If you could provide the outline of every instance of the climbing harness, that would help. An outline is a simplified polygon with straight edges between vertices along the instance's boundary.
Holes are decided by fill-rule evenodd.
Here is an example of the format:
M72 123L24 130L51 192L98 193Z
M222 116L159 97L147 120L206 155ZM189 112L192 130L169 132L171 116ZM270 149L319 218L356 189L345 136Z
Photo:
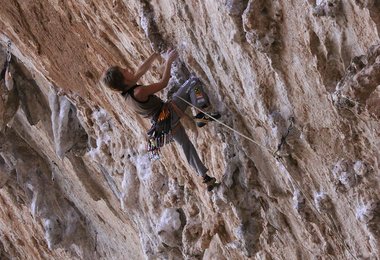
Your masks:
M166 144L173 142L173 135L176 131L180 124L179 120L173 124L173 112L177 115L179 119L183 117L189 117L188 115L179 109L177 105L173 102L169 101L163 105L159 113L154 116L152 120L152 125L151 129L147 132L148 136L148 141L147 150L149 154L149 158L152 160L156 160L160 159L160 149Z
M147 150L149 153L149 158L152 160L156 160L160 159L160 151L163 146L172 142L173 140L171 122L172 124L172 113L168 103L165 103L160 110L152 119L152 126L147 133L148 137Z
M6 59L4 63L2 71L1 70L0 80L3 80L5 78L5 74L8 68L11 61L12 56L11 49L11 41L9 40L7 44Z

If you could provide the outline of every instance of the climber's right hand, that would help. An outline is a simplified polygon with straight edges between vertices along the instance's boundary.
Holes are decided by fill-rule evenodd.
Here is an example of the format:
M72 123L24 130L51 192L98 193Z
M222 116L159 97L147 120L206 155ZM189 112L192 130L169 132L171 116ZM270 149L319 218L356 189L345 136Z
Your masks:
M167 51L164 56L166 56L166 62L171 64L178 56L178 54L176 50L172 49L171 49Z

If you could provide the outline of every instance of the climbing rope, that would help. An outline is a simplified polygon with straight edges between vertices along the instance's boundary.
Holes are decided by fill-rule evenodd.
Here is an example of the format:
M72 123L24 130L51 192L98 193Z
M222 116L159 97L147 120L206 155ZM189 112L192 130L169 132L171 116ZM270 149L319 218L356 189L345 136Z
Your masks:
M200 112L204 113L206 115L218 123L222 125L238 135L244 138L258 146L264 149L269 151L272 155L276 152L275 151L271 149L260 144L251 138L245 135L229 126L212 116L203 110L195 106L186 100L179 96L177 96L177 97L187 104Z
M177 97L190 106L199 111L203 113L218 123L244 138L253 143L264 149L269 151L274 157L277 161L281 161L282 157L277 154L285 143L287 138L294 126L294 117L289 118L290 124L285 135L283 135L279 144L276 151L273 150L258 143L251 138L243 134L229 126L217 119L211 116L211 115L199 108L194 106L194 105L179 96ZM301 186L291 175L289 171L289 176L291 180L302 194L309 204L313 207L315 212L320 218L323 223L332 230L335 230L335 233L338 239L341 240L342 245L353 258L353 259L358 260L351 251L351 250L345 242L344 238L338 231L338 229L333 221L331 221L331 225L323 216L316 207L312 201L308 197L301 187ZM284 167L286 168L285 163L281 162ZM305 169L304 170L305 172L309 172ZM333 226L333 228L330 227Z

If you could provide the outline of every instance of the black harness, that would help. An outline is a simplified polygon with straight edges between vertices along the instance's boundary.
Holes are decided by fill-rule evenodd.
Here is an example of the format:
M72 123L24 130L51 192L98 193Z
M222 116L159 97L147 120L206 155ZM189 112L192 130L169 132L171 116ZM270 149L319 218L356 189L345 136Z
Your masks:
M164 103L161 107L159 111L153 116L151 120L152 125L147 133L148 137L147 150L149 153L149 158L152 160L156 160L160 158L160 150L165 144L169 144L173 141L172 130L172 112L168 103Z

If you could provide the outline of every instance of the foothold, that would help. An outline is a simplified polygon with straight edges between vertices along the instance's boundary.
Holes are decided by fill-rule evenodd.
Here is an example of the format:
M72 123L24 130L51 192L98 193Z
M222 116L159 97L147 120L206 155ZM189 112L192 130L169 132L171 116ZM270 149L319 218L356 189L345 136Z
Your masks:
M31 184L27 184L28 189L32 192L33 196L32 198L30 207L32 215L34 218L37 217L38 214L40 210L39 208L41 205L40 206L41 200L38 191L34 191L34 187Z
M183 202L183 191L178 184L178 182L173 179L170 179L168 185L168 187L169 189L164 197L163 202L164 205L169 208L170 207L181 207Z
M181 227L181 221L179 212L176 209L172 208L166 208L162 213L161 217L157 226L157 233L159 236L162 242L172 247L175 247L182 243L178 236L180 232L178 232Z
M332 172L334 176L338 181L338 182L346 188L346 190L354 187L359 183L361 179L365 174L367 172L365 164L364 164L359 160L354 163L351 160L341 159L334 166L332 170Z
M364 55L359 55L361 56L356 56L352 59L351 63L347 69L348 71L352 73L356 73L362 69L368 64L367 57Z
M142 7L140 11L140 22L141 26L143 29L145 34L149 40L152 48L155 52L159 52L159 53L165 50L166 48L165 44L160 32L159 31L157 24L155 20L154 10L153 9L149 2L145 2Z
M87 134L85 130L82 126L80 121L77 115L77 109L70 101L67 97L63 96L59 96L57 92L51 87L51 92L49 95L49 102L50 108L52 112L51 117L53 132L55 148L57 155L62 159L69 151L73 152L77 152L83 155L87 148L88 142L88 138Z
M367 168L365 164L361 161L360 160L356 161L353 167L354 171L357 175L362 176L367 172Z
M54 216L54 217L47 218L43 220L43 224L45 231L45 238L47 242L48 246L49 249L52 250L61 242L62 238L62 228L59 221L58 222L58 218Z
M272 136L279 140L281 139L282 135L286 133L287 127L287 123L285 119L279 111L273 111L268 117L268 121L270 124L271 128Z
M112 134L111 119L106 110L101 108L93 111L91 115L91 118L93 122L93 126L92 130L94 131L94 135L96 138L96 145L89 152L89 154L94 160L103 164L106 160L112 161L110 155L110 149L112 140L111 135Z
M355 176L355 175L350 172L342 172L339 177L339 181L347 188L351 188L355 186L357 182Z
M282 21L282 12L281 5L276 1L249 1L248 5L244 12L242 16L243 26L244 31L246 39L252 46L265 53L270 53L281 49L281 42L280 25L279 25Z
M5 186L8 181L12 175L12 174L14 170L12 166L8 164L7 163L1 155L0 156L0 189Z
M2 87L0 87L0 99L1 97L0 104L0 130L2 131L6 128L8 123L12 121L12 120L15 116L20 106L20 99L19 94L17 90L14 86L14 81L7 69L5 76L5 84L6 88Z
M356 217L360 222L367 223L372 220L374 216L374 212L376 208L376 203L374 202L370 202L366 203L360 203L356 209Z
M316 206L319 212L326 212L332 210L333 206L332 202L330 198L326 193L320 192L318 193L316 193L314 199Z
M159 224L158 223L157 230L158 232L162 231L171 232L177 231L180 227L181 225L180 216L177 210L172 208L166 208L162 213Z
M128 168L124 170L124 172L123 179L121 187L121 197L120 195L121 208L124 210L130 210L135 209L139 207L138 200L139 202L139 196L140 182L137 176L137 172L136 171L132 171Z
M226 3L227 13L231 16L241 16L244 11L245 7L246 9L247 3L249 1L233 0L227 0Z
M374 6L375 2L375 0L355 0L355 3L361 8L372 8Z
M372 45L366 55L357 56L353 58L350 65L347 69L344 76L337 85L333 97L334 105L342 110L340 111L342 115L346 108L359 114L361 113L364 107L371 113L378 117L380 117L378 106L380 94L378 70L378 65L380 62L380 45Z
M293 196L293 207L299 212L300 212L304 209L305 205L305 200L300 191L299 190L295 190Z
M338 13L341 5L341 1L339 0L323 0L313 8L313 15L319 17L323 16L336 17L336 16Z
M201 250L197 241L200 241L203 232L202 223L198 221L200 220L194 221L194 220L189 223L186 224L183 230L182 235L182 239L184 246L184 251L188 254L196 253L197 251L201 251Z

